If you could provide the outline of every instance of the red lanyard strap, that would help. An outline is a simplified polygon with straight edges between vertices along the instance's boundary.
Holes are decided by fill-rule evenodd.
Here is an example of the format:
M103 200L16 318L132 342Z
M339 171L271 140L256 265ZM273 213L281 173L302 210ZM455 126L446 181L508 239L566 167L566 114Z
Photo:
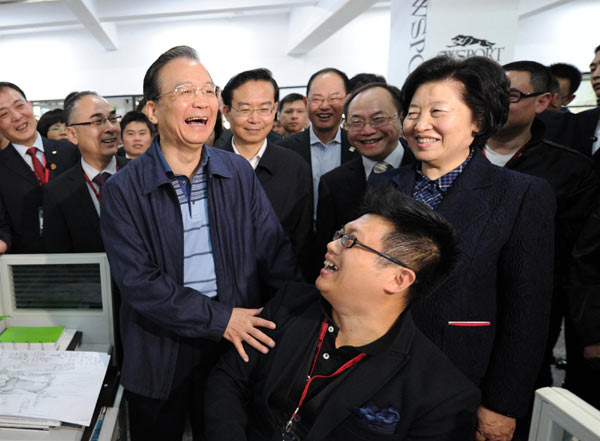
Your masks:
M328 326L327 320L325 318L322 323L317 346L317 350L305 385L298 404L297 407L290 418L285 427L286 432L290 432L294 419L298 413L307 395L310 386L313 380L320 378L326 379L334 377L360 362L366 355L365 353L361 353L356 356L338 368L336 371L329 375L318 375L312 376L315 366L323 344L324 339Z
M99 193L85 172L84 170L84 177L87 183L92 190L97 199L100 204L101 202L101 197Z

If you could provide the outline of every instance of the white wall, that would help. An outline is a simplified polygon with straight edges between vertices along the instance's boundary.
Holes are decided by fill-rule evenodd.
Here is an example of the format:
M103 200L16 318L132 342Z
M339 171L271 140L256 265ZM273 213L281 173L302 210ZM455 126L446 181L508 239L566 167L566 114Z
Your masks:
M520 20L515 51L515 60L534 60L547 65L558 62L566 62L574 65L584 72L589 72L589 65L593 58L594 50L600 43L600 0L578 0L565 3L560 6Z
M295 86L304 85L311 73L325 66L336 66L351 75L365 71L387 75L390 31L390 10L382 7L367 11L304 56L285 56L288 39L288 16L284 14L264 16L250 16L231 19L196 20L117 25L119 37L119 51L107 52L83 29L75 28L71 30L18 35L5 35L0 38L0 60L11 60L7 62L0 61L0 80L12 81L20 85L32 100L60 99L73 90L93 89L104 95L120 95L141 94L143 76L147 68L161 52L176 44L187 44L195 47L217 83L223 86L232 75L243 70L263 66L271 69L281 86ZM520 20L514 59L532 59L547 64L560 61L574 64L582 71L588 71L594 47L600 44L598 21L600 14L600 0L574 0L544 12Z
M366 12L304 56L286 56L285 51L288 39L288 16L283 14L257 17L244 17L232 19L157 22L150 25L122 24L117 25L119 37L119 51L107 52L83 29L35 34L3 36L0 40L0 60L12 60L8 63L0 62L0 80L14 82L21 86L31 100L60 99L73 90L94 90L103 95L141 94L143 77L147 68L162 52L175 45L186 44L195 48L217 84L223 86L231 76L243 70L264 66L271 69L280 86L304 85L312 72L327 66L336 66L351 76L364 71L386 75L389 39L389 12L385 9L375 9Z

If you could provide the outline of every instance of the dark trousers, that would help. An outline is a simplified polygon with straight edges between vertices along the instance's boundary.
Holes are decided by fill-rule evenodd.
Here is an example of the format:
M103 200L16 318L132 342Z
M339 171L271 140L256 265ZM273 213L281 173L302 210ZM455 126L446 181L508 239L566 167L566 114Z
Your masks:
M193 341L185 341L180 344L173 386L169 397L164 400L154 399L126 391L129 415L130 441L181 441L186 423L189 417L194 441L203 441L204 399L204 392L207 376L217 360L221 350L218 343L198 339Z

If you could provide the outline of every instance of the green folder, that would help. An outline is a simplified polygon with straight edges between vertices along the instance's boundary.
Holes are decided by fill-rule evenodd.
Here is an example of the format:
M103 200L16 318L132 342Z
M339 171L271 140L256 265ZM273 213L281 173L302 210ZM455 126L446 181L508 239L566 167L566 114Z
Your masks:
M10 326L0 335L0 343L47 343L56 342L65 328L64 326L38 327Z

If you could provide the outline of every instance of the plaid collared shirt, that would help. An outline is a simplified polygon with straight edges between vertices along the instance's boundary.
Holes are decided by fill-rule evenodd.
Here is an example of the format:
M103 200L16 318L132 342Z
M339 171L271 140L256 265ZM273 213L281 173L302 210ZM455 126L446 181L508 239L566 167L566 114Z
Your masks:
M468 157L463 163L451 171L437 179L433 180L429 179L421 170L420 162L417 166L416 172L417 174L416 181L412 195L413 199L426 204L435 211L455 181L470 161L473 155L473 149L471 149Z

